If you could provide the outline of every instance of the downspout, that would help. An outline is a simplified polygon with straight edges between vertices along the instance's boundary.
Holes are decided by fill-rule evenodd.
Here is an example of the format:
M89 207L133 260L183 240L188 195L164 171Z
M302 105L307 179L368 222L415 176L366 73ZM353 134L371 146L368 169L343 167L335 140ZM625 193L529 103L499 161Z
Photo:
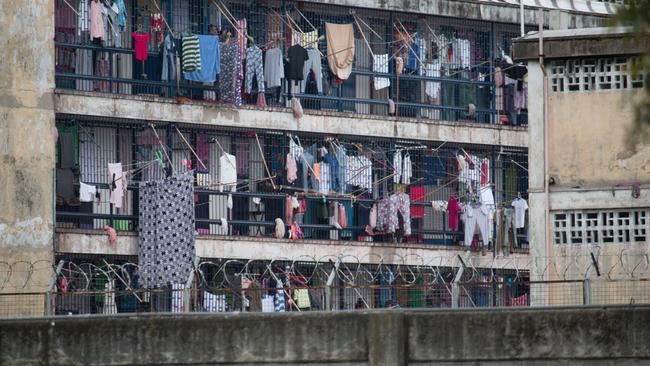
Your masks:
M546 231L545 234L546 258L550 257L551 251L551 239L550 220L550 209L549 205L550 201L549 196L549 157L548 150L549 146L548 142L549 138L548 113L548 80L547 71L545 67L543 40L543 11L540 7L538 11L539 53L539 62L543 75L543 122L544 134L543 138L544 158L544 200L545 220L544 225Z

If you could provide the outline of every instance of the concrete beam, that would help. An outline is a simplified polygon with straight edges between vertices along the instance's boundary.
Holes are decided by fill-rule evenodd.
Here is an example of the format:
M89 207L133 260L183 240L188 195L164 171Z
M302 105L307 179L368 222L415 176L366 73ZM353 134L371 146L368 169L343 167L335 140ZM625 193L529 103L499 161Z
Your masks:
M184 123L209 127L228 127L310 132L337 135L359 135L379 137L439 141L520 147L528 147L527 127L515 127L474 123L428 121L390 117L319 111L307 111L302 120L296 120L288 108L268 108L264 110L244 107L237 109L209 103L197 102L180 104L168 98L116 95L59 90L55 97L55 109L56 113L96 117L128 119L136 121L154 121Z
M481 0L477 1L429 0L414 1L406 0L391 1L379 0L310 0L304 2L347 6L430 15L516 24L520 23L519 0ZM545 10L544 19L544 26L551 29L558 29L602 26L606 18L615 12L616 5L594 1L549 0L523 0L525 8L524 13L524 22L528 25L537 25L537 9L541 8Z
M594 34L571 34L574 32L543 32L543 50L545 59L573 58L578 57L603 57L621 55L637 55L647 53L650 48L650 35L631 38L631 33L609 33L605 31ZM539 56L539 34L522 38L518 38L513 41L513 60L537 60Z
M309 240L298 241L248 237L202 236L196 238L196 253L202 258L273 260L292 260L325 262L330 259L334 261L340 256L345 263L396 264L415 266L419 265L440 266L457 266L456 255L464 256L464 251L456 247L421 244L398 244L343 241ZM86 230L66 229L57 229L57 237L56 252L65 253L138 256L138 236L134 233L119 233L117 245L110 246L105 233ZM479 268L502 268L528 270L530 262L527 254L513 254L507 258L500 257L495 259L491 256L483 256L479 253L472 253L469 265Z
M573 189L567 188L561 189L552 189L550 196L550 209L555 211L562 210L595 210L618 209L623 209L646 208L650 207L650 187L641 188L641 195L637 198L632 197L632 187L605 187L598 189Z

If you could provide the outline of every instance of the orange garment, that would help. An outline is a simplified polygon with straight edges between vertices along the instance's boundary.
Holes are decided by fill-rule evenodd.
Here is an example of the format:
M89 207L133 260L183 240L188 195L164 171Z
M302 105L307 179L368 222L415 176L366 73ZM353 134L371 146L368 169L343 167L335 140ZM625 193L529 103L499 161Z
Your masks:
M320 165L319 163L315 163L313 164L314 174L317 181L320 181Z
M331 70L335 76L342 80L347 80L351 73L355 50L354 39L354 32L352 24L341 24L325 23L327 46L327 59Z

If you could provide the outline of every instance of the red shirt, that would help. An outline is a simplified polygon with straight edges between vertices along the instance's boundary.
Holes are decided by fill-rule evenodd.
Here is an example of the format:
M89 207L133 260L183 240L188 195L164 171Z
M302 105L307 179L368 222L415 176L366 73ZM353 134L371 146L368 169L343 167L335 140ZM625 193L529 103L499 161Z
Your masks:
M141 33L133 32L132 35L135 41L134 47L135 49L135 58L139 61L145 61L148 56L148 42L151 36L147 33Z
M449 199L448 203L447 210L449 214L449 226L451 230L457 230L458 228L458 220L460 208L460 206L455 198L453 196Z

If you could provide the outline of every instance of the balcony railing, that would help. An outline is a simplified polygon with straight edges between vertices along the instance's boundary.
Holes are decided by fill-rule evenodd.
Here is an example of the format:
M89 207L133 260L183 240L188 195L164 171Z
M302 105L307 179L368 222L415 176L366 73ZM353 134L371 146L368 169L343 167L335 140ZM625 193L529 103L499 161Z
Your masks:
M435 17L306 3L300 6L290 1L259 1L254 3L230 1L228 5L234 17L248 20L247 32L259 46L269 46L269 41L275 41L285 54L291 44L292 28L286 25L293 21L305 32L313 27L323 36L325 23L355 23L355 17L372 22L375 33L355 28L355 59L351 76L345 81L338 80L330 73L327 58L321 58L322 75L308 74L305 90L298 94L284 78L280 87L265 90L267 105L288 107L293 96L300 97L304 109L354 113L362 115L392 116L437 121L458 121L496 124L527 125L525 90L511 82L497 83L495 73L500 62L500 50L508 50L511 39L518 35L518 26L466 20ZM162 77L163 51L159 41L171 28L176 36L183 32L207 34L209 24L220 25L223 32L236 33L210 0L201 0L172 2L161 0L160 10L142 7L127 0L127 20L125 25L111 28L103 42L92 41L87 31L80 27L80 21L68 1L56 0L56 88L130 95L151 95L186 100L196 100L221 103L219 80L209 85L185 80L166 80ZM147 60L142 62L135 59L131 34L138 27L151 34ZM150 14L161 13L170 24L159 32L150 27ZM384 73L373 71L373 55L391 55ZM242 93L242 104L257 105L259 96L255 81L251 94ZM400 24L415 39L408 48L398 47L405 32L395 30L395 24ZM405 65L404 72L398 75L395 54L404 57ZM316 89L315 79L323 79L322 93ZM317 43L322 53L326 54L326 40ZM379 80L390 85L376 90ZM175 38L176 47L180 56L181 42ZM458 48L459 41L467 42L467 47ZM273 17L273 13L285 15Z
M527 157L525 149L517 149L443 142L405 141L390 139L370 139L360 136L334 136L256 131L177 128L173 125L157 126L156 132L148 125L80 116L58 116L59 140L57 146L57 226L61 228L100 230L107 224L119 231L136 231L138 227L139 182L164 178L170 170L165 158L164 148L176 172L192 172L195 178L195 212L196 234L200 236L215 235L273 238L276 217L287 223L287 197L294 196L305 201L303 213L294 216L303 231L305 240L364 241L456 245L465 238L461 228L450 228L448 213L433 209L432 201L447 202L451 196L458 196L462 203L471 201L464 182L479 183L457 169L457 155L466 152L486 163L486 183L492 187L497 207L506 206L519 194L527 191ZM290 182L286 177L286 156L290 151L291 141L297 141L322 164L324 160L317 151L323 147L333 153L336 147L348 151L340 159L356 156L366 157L367 183L357 180L350 166L341 187L315 187L308 170L304 176L299 170L297 180ZM409 196L411 235L405 235L404 229L385 235L368 229L370 209L383 198L401 191ZM107 163L121 162L128 173L128 190L121 208L114 207L108 200L111 180L107 172ZM225 153L235 155L237 164L237 190L232 192L217 190L220 176L220 157ZM393 159L396 154L409 157L412 163L410 181L396 179ZM340 203L346 211L347 221L342 229L337 229L330 217L333 203ZM93 202L79 202L79 183L94 185L99 195ZM527 248L526 229L518 229L518 243L513 249ZM472 247L479 250L477 242Z

